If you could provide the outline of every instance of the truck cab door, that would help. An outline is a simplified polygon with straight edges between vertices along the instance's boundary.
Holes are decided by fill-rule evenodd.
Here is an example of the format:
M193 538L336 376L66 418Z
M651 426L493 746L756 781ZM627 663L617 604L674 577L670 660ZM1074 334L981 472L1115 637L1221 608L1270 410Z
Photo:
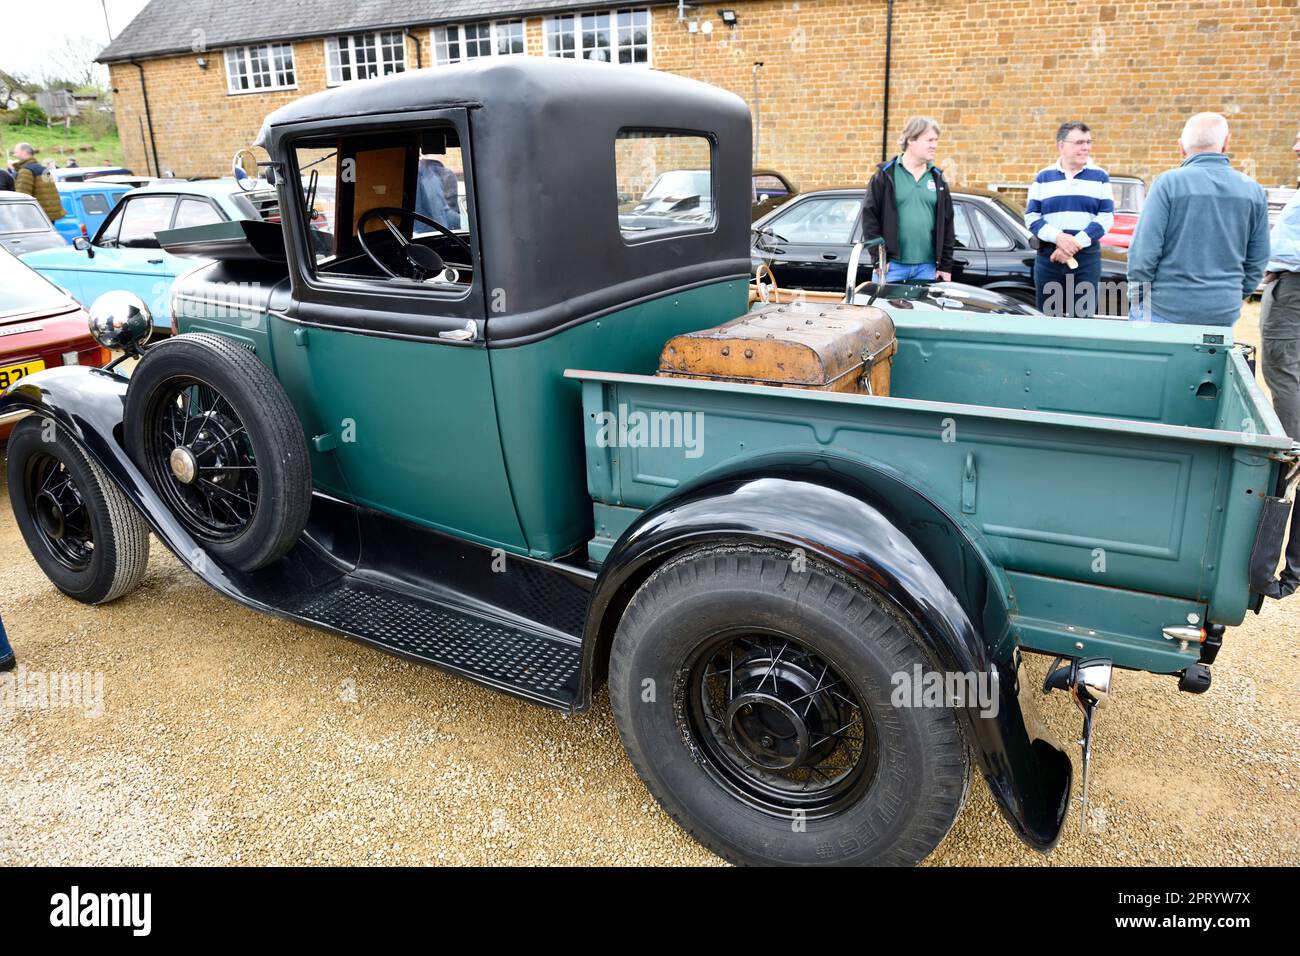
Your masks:
M286 147L293 163L278 183L293 289L288 307L271 317L270 336L277 374L305 424L317 486L348 500L487 545L526 551L505 470L484 333L486 295L482 283L467 116L463 108L367 118L367 122L296 134ZM432 163L418 160L431 155L465 177L469 214L454 231L459 241L403 217L370 217L365 242L389 267L401 273L404 261L392 229L470 270L423 280L388 276L361 247L356 230L363 214L377 207L416 210L421 175L437 175ZM310 226L304 195L314 172L338 181L332 234Z

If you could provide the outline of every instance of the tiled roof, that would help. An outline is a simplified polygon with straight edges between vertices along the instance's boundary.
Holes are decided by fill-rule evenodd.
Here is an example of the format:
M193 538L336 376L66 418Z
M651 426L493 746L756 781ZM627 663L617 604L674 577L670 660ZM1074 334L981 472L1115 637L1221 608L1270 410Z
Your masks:
M273 0L152 0L98 56L100 63L214 49L248 42L300 38L363 30L516 17L569 9L606 9L616 4L576 3L571 0ZM638 0L637 6L661 5L674 0Z

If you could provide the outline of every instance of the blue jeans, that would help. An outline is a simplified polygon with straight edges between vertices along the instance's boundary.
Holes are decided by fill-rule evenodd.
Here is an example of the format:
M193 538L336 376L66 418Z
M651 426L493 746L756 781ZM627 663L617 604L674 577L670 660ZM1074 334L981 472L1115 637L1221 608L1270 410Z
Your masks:
M3 623L0 619L0 671L6 670L10 668L14 661L14 654L7 640Z
M893 283L916 281L932 281L937 278L936 263L905 264L897 262L889 262L886 278L886 282Z
M1037 308L1048 315L1092 318L1097 310L1101 259L1099 247L1094 246L1081 249L1075 256L1079 268L1072 270L1066 265L1052 262L1049 254L1040 253L1035 257L1034 278ZM1045 246L1049 253L1055 246Z

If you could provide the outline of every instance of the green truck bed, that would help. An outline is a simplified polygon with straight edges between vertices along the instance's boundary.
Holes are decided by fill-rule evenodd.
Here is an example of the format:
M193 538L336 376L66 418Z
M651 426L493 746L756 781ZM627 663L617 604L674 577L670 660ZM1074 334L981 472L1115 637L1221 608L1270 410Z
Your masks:
M1173 674L1198 660L1199 647L1182 647L1161 635L1163 627L1195 621L1237 625L1260 598L1249 589L1248 565L1265 497L1272 494L1292 444L1256 384L1242 347L1234 346L1226 330L1005 316L977 316L898 311L894 314L899 340L890 398L576 370L565 373L582 384L588 483L597 528L588 553L599 562L638 514L688 487L791 456L843 461L900 479L943 509L977 544L997 570L1018 643L1027 649L1070 656L1104 655L1123 667Z

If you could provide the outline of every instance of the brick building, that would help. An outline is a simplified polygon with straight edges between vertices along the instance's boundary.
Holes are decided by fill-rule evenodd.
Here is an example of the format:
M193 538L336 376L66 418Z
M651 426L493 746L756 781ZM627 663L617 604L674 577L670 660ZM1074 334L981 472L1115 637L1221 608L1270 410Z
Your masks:
M98 58L109 65L126 164L138 171L171 170L178 175L225 174L233 150L252 141L266 113L295 98L340 82L479 56L528 55L582 56L687 75L734 91L748 101L755 118L755 164L781 169L804 187L864 181L882 152L888 11L892 7L888 124L889 149L908 114L929 113L945 126L940 158L952 181L972 185L1025 182L1054 155L1052 133L1062 119L1082 118L1094 125L1096 159L1112 171L1152 176L1179 162L1176 139L1187 114L1216 109L1230 118L1234 163L1266 185L1295 185L1296 169L1289 148L1300 120L1300 11L1297 0L1134 0L1082 0L1049 6L1034 0L743 0L718 8L652 0L633 7L596 7L557 0L398 0L257 3L250 0L153 0Z

